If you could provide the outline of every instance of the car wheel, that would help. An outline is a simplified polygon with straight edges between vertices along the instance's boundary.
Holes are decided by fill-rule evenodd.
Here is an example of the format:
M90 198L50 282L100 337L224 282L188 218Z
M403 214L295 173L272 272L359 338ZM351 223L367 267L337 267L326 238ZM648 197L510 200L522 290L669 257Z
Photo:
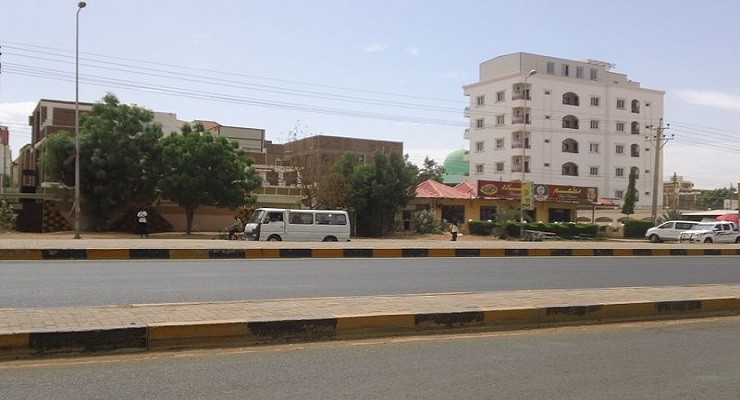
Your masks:
M661 240L659 236L655 234L653 234L649 236L649 238L650 242L654 243L658 243L662 241Z
M268 237L267 241L277 242L278 241L282 241L280 237L281 236L275 235L270 235L272 236Z
M332 236L328 236L323 239L323 242L336 242L338 241L336 237Z
M713 243L713 242L712 238L706 238L704 241L704 243Z

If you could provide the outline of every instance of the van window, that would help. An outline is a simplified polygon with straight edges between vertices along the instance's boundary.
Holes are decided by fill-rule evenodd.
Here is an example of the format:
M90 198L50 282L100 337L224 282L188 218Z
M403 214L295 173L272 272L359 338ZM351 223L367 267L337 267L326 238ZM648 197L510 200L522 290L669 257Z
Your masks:
M290 212L289 215L289 224L302 224L309 225L313 224L313 213L297 212Z
M346 215L342 214L329 214L317 213L316 218L317 224L340 225L346 225L347 221L346 220Z
M695 224L683 222L677 222L676 225L676 229L683 230L690 230Z

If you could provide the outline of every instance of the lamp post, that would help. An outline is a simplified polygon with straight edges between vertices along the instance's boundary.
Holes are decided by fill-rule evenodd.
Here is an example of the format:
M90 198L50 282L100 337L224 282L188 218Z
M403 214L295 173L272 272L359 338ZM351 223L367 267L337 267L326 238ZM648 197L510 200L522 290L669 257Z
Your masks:
M81 209L80 204L81 200L80 191L80 149L79 116L79 16L81 9L87 5L83 0L78 3L78 9L76 13L75 52L75 175L74 212L75 214L74 219L75 239L80 239L80 215Z
M526 167L525 159L526 153L526 133L527 111L527 99L529 95L529 91L527 86L528 82L528 78L537 73L537 70L533 69L532 68L524 78L524 86L523 90L524 94L523 111L522 119L521 144L522 148L521 155L521 169L520 200L520 240L524 240L525 200L524 191Z

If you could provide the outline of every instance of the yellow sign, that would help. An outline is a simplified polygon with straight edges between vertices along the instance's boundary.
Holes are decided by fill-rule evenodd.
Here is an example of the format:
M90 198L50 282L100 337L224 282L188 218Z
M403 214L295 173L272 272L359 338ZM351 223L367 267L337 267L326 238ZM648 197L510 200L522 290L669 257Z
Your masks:
M523 181L521 191L521 205L523 209L529 210L533 210L533 203L532 182L530 181Z

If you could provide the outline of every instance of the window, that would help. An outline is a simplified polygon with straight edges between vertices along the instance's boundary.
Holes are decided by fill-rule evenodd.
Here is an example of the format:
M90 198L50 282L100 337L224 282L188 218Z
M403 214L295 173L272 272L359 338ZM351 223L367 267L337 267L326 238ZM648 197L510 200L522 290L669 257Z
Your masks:
M617 144L615 147L615 153L618 154L624 154L625 152L625 146L621 144Z
M613 193L615 193L615 198L622 199L624 196L624 191L620 190L617 190Z
M624 177L624 168L620 167L619 167L615 169L615 176L618 177Z
M476 99L476 104L479 106L485 105L485 96L478 96Z
M590 80L597 81L598 79L598 70L593 68L591 68L590 71Z
M626 103L624 99L617 99L616 106L617 109L623 110L625 109L625 105Z
M544 163L544 167L549 168L551 166L550 163Z
M475 143L475 151L478 152L483 152L484 150L484 142L480 141Z
M484 164L476 164L476 174L483 174L484 170Z
M549 74L555 74L555 63L553 62L547 62L546 73Z
M616 131L619 132L624 132L625 126L624 122L617 122L616 125Z
M639 157L640 155L640 149L639 145L636 144L632 144L631 147L631 157Z
M493 206L481 206L480 209L480 220L483 221L494 221L496 216L496 211L497 207Z
M590 176L598 176L599 168L597 167L590 167L590 168L589 172Z
M309 225L314 223L314 218L313 213L307 212L290 212L288 219L290 224L298 224Z
M551 91L549 90L545 90L544 93L546 95L550 95L551 93Z
M484 127L484 119L477 119L476 122L476 128L480 128L479 129Z
M591 106L594 106L598 107L599 105L599 97L591 97Z
M637 99L631 101L631 112L634 113L640 113L640 104L639 100L635 100Z
M495 141L495 148L498 149L503 149L505 146L505 139L503 138L497 138Z
M599 153L599 143L590 143L589 148L590 153Z
M496 172L499 173L504 172L505 170L505 166L504 162L498 162L494 165L496 165Z
M496 124L497 126L504 125L505 123L505 115L497 115L496 118Z
M599 121L597 120L592 120L591 119L590 124L591 129L598 129L599 127Z
M324 225L347 225L346 215L342 214L338 214L316 213L316 223Z
M564 164L563 164L561 168L561 174L565 176L577 176L579 175L578 171L578 167L575 163L569 162Z
M496 93L496 101L499 102L505 101L505 91L501 91Z
M562 64L561 68L561 72L562 76L569 76L569 65L565 64Z
M576 69L576 78L581 79L585 78L584 77L584 68L581 66L577 66Z

